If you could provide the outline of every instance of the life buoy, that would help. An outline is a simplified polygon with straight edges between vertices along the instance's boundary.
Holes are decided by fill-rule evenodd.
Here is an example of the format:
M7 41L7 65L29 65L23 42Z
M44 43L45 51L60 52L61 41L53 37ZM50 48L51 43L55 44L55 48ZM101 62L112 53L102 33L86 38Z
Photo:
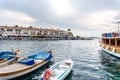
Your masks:
M43 78L44 80L48 80L48 79L50 75L51 74L50 69L46 69L45 74L44 72Z

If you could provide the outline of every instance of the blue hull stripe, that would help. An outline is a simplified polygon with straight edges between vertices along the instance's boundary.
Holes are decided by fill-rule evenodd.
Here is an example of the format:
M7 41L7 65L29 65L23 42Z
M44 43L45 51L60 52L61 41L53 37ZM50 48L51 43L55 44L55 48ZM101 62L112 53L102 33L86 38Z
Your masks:
M68 71L70 67L62 73L57 79L58 79L62 78L64 74Z

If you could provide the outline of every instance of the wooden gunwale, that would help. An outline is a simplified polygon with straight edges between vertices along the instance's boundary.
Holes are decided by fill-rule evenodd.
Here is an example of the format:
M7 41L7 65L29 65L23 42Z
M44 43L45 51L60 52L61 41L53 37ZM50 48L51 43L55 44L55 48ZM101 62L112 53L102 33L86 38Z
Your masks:
M45 62L45 60L43 60L43 61L36 64L33 64L33 65L23 69L17 71L5 73L0 73L0 77L8 76L20 73L28 70L38 66L39 65Z
M108 48L109 52L110 51L114 50L112 49L115 48L115 52L118 53L120 53L120 47L110 46ZM109 46L104 44L103 48L106 49L107 46Z
M8 60L2 59L0 59L0 63L6 62Z

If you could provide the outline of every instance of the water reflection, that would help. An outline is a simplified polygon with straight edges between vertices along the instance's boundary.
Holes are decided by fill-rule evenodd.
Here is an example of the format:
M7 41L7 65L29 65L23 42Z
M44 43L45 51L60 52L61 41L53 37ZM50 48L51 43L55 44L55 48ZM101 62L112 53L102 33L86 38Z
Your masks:
M102 66L101 69L107 72L104 73L106 73L106 77L111 80L120 80L120 59L117 58L111 55L109 55L109 54L102 51L100 51L101 57L100 55L101 61Z

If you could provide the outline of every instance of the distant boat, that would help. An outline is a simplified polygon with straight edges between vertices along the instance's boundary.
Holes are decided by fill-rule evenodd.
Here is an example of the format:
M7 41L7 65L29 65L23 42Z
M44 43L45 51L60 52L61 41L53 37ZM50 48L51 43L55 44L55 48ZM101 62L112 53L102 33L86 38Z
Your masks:
M52 59L52 53L46 51L44 52L37 52L32 55L31 55L26 58L20 60L16 63L14 63L10 65L5 66L1 68L0 69L0 80L9 79L15 78L26 74L31 72L39 68L44 65Z
M14 53L16 52L8 51L3 51L1 52L0 53L0 66L3 66L15 60L15 57L12 57L17 55ZM10 56L11 54L12 56Z
M71 71L73 66L73 61L70 59L66 60L64 60L55 64L51 67L50 68L45 70L45 71L42 75L40 79L41 80L62 80L66 78Z

